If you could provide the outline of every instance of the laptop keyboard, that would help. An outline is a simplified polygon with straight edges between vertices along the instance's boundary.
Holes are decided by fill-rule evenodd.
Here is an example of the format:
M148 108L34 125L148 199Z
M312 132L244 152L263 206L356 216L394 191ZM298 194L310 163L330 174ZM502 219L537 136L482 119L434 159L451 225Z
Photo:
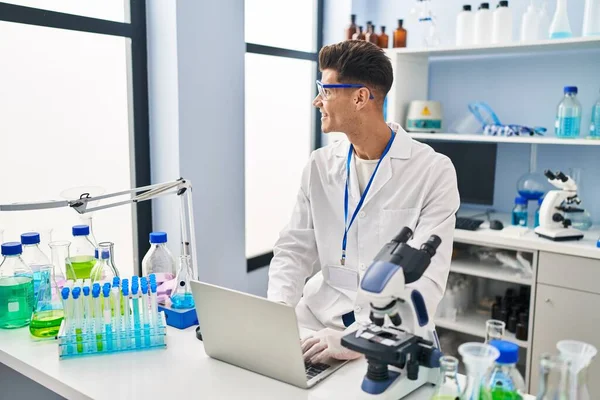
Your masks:
M307 379L308 380L310 380L321 373L322 372L331 367L330 366L330 365L322 363L318 363L314 364L307 362L305 362L305 368Z

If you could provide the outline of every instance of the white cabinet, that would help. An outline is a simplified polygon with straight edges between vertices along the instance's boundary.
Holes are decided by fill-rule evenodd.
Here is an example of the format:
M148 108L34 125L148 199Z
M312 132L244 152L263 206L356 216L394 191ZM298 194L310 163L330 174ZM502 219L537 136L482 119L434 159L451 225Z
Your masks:
M543 284L538 284L536 288L536 300L533 333L530 388L530 394L536 394L539 386L539 365L540 355L546 352L557 354L556 342L565 339L571 339L583 341L591 344L600 349L600 295L591 293ZM597 356L591 365L588 375L588 382L590 393L592 399L600 399L600 360ZM571 263L563 265L565 277L569 275L569 269L575 265ZM540 272L544 267L541 256L539 266Z

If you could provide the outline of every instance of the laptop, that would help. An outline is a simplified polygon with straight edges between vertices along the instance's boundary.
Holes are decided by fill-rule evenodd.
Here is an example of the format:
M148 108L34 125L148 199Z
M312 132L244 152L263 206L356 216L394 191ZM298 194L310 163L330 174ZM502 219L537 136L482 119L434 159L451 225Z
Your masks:
M303 359L298 325L294 308L284 304L270 301L264 298L198 281L191 280L191 287L206 354L211 357L263 375L303 388L310 388L331 374L348 361L328 359L318 364L305 363Z

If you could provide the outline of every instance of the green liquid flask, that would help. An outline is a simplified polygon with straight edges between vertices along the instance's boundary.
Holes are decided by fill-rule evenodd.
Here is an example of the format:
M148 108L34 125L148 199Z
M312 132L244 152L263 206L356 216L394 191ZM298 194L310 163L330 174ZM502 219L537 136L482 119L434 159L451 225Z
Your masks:
M497 349L500 353L491 372L484 378L484 387L483 392L492 400L522 400L522 395L525 391L525 385L524 380L516 367L519 355L519 347L514 343L502 340L492 340L489 344Z
M38 338L54 338L58 333L64 314L63 304L59 296L59 289L56 284L54 269L52 266L46 266L41 268L40 273L40 284L37 296L34 310L29 327L31 335Z
M0 266L0 328L7 329L23 327L29 324L33 309L34 299L33 271L23 261L21 257L22 251L22 247L20 243L16 242L3 243L1 249L1 253L4 258Z
M90 227L87 225L77 225L72 227L72 233L74 237L72 245L70 261L74 271L70 273L75 275L71 277L68 271L67 274L67 278L75 280L78 279L86 279L90 278L91 272L96 262L94 256L95 250L95 246L90 240L89 236L90 232Z

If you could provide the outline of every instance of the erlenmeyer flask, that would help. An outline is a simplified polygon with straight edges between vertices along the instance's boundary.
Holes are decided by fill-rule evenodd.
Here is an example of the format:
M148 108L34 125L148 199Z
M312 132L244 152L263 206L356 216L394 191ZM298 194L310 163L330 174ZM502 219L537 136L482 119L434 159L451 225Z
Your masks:
M113 275L113 276L120 277L119 271L115 264L114 260L115 256L114 251L114 243L112 242L101 242L100 244L99 242L99 247L106 246L108 246L109 250L109 260L108 258L107 264L111 270Z
M471 342L473 343L465 343L459 346L458 350L466 367L467 373L467 385L460 397L461 400L489 400L485 397L485 393L481 390L483 377L486 375L500 354L498 350L492 346L487 344Z
M110 284L115 276L118 276L118 272L115 271L109 264L110 256L110 252L112 243L108 242L103 242L98 249L98 259L95 264L91 271L90 276L92 282L108 281Z
M176 286L171 295L172 308L179 309L183 309L194 308L194 300L191 291L190 284L190 280L193 276L191 268L191 260L189 255L182 255L180 258L180 265L176 275L176 279L175 280Z
M440 358L440 377L437 384L436 391L430 400L452 400L459 399L460 393L461 393L457 377L458 365L458 361L455 357L449 356L444 356Z
M40 273L40 284L29 328L31 335L40 338L53 338L57 335L64 316L63 304L59 296L59 292L53 271L54 267L49 265L41 266Z
M588 368L597 353L597 349L593 346L584 342L572 340L563 340L558 342L556 346L562 357L570 362L570 374L569 400L590 400L590 396L587 384L587 380Z
M76 278L70 258L69 248L72 242L66 241L55 241L48 244L51 250L51 257L54 270L54 274L56 283L59 288L63 287L67 279L75 280Z
M554 356L546 353L541 356L540 364L539 387L536 400L568 400L570 399L568 391L569 385L569 370L571 366L569 361L558 356Z

